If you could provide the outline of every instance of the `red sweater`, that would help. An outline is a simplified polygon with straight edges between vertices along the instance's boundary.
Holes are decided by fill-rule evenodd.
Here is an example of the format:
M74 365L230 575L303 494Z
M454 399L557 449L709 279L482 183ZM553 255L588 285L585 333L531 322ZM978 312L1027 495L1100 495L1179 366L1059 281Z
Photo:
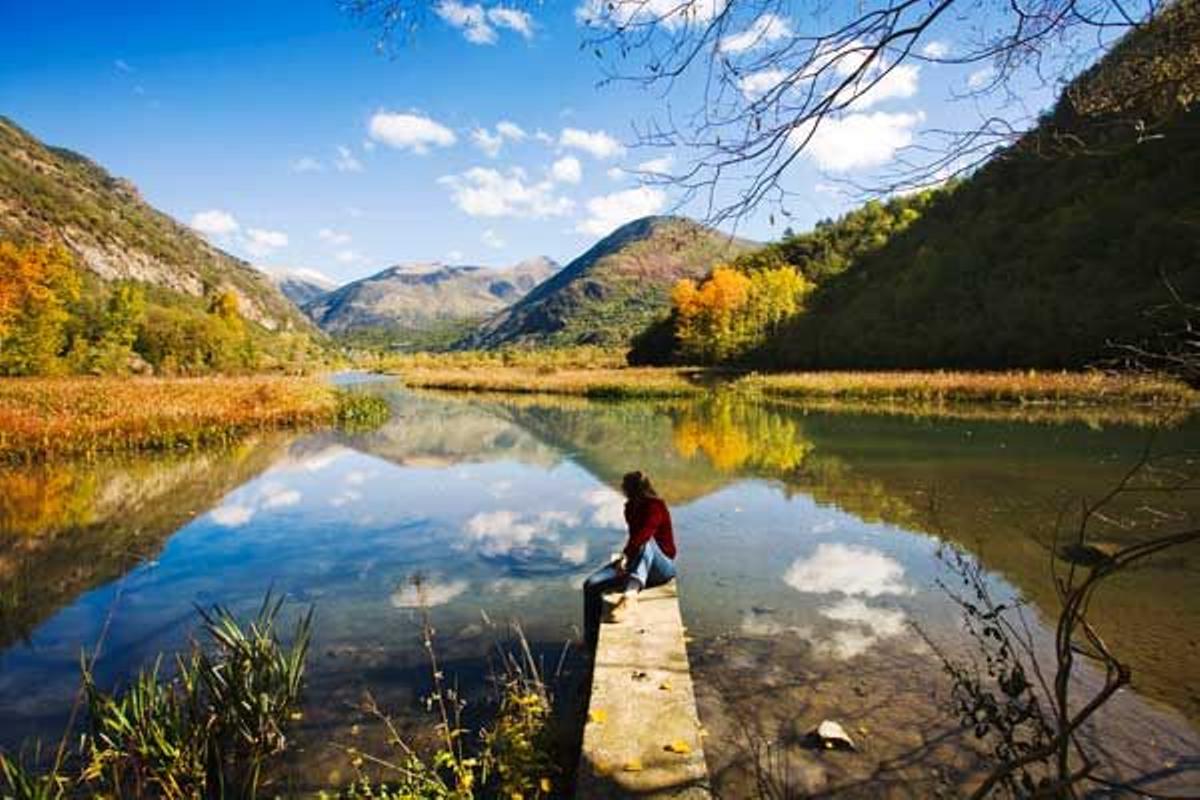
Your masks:
M625 504L624 515L629 528L629 538L623 552L629 560L636 558L644 545L653 538L662 553L673 560L677 556L670 513L665 503L660 498L650 497L635 501L629 501Z

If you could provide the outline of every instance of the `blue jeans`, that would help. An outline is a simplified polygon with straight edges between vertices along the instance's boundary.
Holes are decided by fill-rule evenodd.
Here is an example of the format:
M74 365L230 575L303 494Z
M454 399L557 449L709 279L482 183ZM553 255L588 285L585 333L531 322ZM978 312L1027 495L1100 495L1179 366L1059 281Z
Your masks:
M597 643L602 606L602 595L606 592L626 589L630 579L636 580L640 588L649 588L667 583L677 575L673 561L662 552L652 538L644 546L626 573L620 573L614 564L607 565L590 576L584 583L584 618L585 638L589 648L594 649Z

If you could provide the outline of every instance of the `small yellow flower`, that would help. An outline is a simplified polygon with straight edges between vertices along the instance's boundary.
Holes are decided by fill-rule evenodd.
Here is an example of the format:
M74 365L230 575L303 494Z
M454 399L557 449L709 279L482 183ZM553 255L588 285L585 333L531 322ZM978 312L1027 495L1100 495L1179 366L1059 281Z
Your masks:
M546 777L541 777L539 785L540 790L544 793L549 793L552 789L552 783L550 778Z
M604 724L607 720L607 714L605 710L601 709L591 709L588 713L589 721L595 724Z

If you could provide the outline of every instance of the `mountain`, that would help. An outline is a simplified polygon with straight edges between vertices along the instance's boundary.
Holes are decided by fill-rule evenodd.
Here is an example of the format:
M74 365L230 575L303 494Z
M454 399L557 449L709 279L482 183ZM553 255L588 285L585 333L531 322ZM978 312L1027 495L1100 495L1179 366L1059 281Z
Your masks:
M1154 23L1129 35L1069 86L1036 129L960 184L935 194L917 218L891 233L884 244L856 258L814 293L807 312L786 325L761 355L772 366L812 368L1080 368L1114 356L1113 344L1139 344L1185 326L1183 303L1200 299L1200 225L1200 45L1200 2L1189 0L1168 5Z
M301 268L296 269L278 269L264 270L279 289L296 306L301 307L338 288L339 284L316 270Z
M433 338L461 335L461 331L518 300L557 270L559 265L547 258L539 257L500 269L475 266L453 266L435 262L396 265L366 278L352 282L319 297L305 306L305 312L327 332L343 334L372 331L385 334L394 344L399 339L415 345L429 342Z
M238 299L239 313L269 330L312 328L309 322L266 276L247 263L212 246L194 232L146 203L131 182L113 176L88 158L68 150L46 145L8 119L0 116L0 238L61 244L74 254L78 265L104 282L133 279L177 295L204 298L216 292L231 291Z
M937 190L872 203L743 257L736 266L745 271L790 264L815 285L804 311L783 322L758 349L742 359L752 366L775 369L1082 368L1114 357L1116 344L1162 346L1162 333L1186 329L1186 304L1200 300L1200 225L1200 1L1188 0L1167 5L1154 23L1132 33L1071 84L1035 129L968 177ZM658 363L680 358L668 318L642 334L629 358L639 363Z
M704 276L714 264L732 257L751 246L686 218L657 215L630 222L612 233L512 306L500 312L455 345L460 348L493 348L506 345L545 345L556 346L581 344L622 345L668 307L670 288L680 278Z

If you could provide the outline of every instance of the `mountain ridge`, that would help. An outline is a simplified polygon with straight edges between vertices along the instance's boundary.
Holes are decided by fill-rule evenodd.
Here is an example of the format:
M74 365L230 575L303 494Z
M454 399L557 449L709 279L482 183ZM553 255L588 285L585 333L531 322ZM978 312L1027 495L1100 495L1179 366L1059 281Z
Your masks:
M90 158L65 148L46 144L8 118L0 115L0 237L64 245L74 256L77 266L107 283L125 280L136 281L193 298L204 298L216 292L231 292L237 297L240 314L268 330L313 330L313 326L264 273L244 261L218 249L189 228L146 202L132 181L112 175Z
M626 223L610 233L507 309L502 310L453 345L457 349L547 345L554 346L591 344L608 345L627 344L633 336L669 307L669 290L679 278L699 278L716 263L755 246L681 216L648 216Z

